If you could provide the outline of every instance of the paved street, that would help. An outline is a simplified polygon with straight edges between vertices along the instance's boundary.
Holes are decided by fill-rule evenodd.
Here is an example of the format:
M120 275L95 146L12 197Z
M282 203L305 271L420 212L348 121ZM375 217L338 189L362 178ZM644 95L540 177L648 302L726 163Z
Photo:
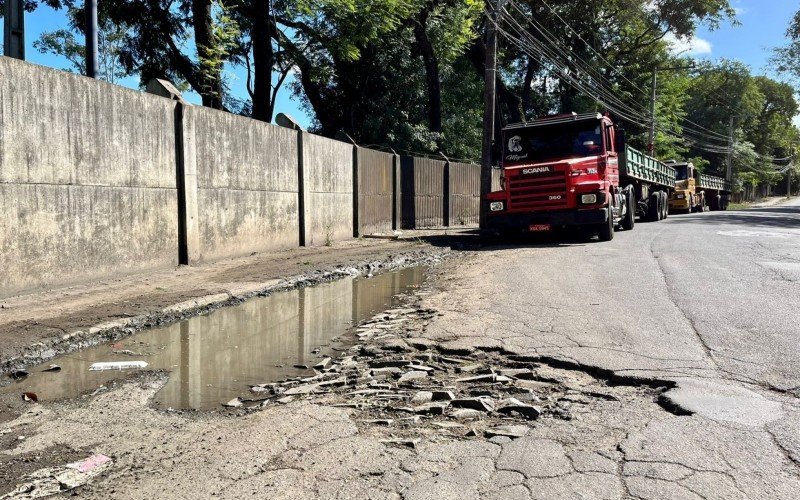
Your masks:
M8 439L0 457L9 467L33 456L105 454L114 459L107 473L76 490L91 498L181 496L191 489L197 496L328 498L797 498L800 488L800 349L796 340L800 319L800 203L753 210L672 216L661 223L638 223L632 232L618 232L613 242L521 241L506 245L474 247L470 236L458 236L451 257L434 269L428 285L415 294L413 307L364 326L356 358L341 362L371 381L365 390L290 385L293 396L279 403L269 400L258 409L223 412L166 412L152 408L150 400L165 382L165 374L145 374L87 398L19 407L20 416L2 424ZM455 393L453 403L426 403L416 407L435 387ZM437 368L410 368L400 363L405 358ZM519 411L501 411L510 393Z

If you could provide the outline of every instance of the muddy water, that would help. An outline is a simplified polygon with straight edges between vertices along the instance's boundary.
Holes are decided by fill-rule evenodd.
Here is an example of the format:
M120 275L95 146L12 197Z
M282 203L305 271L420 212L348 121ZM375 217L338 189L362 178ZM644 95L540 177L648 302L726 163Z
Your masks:
M225 308L166 327L143 331L114 344L106 344L80 352L62 356L29 370L29 377L0 390L4 392L35 392L41 401L69 398L100 388L104 384L130 372L108 371L88 371L93 362L146 360L149 369L170 371L168 383L156 396L156 404L162 408L201 409L218 408L220 404L239 396L248 397L250 385L311 373L309 369L297 368L293 365L313 366L325 354L336 356L354 342L348 331L353 325L399 303L401 295L419 286L424 278L424 268L409 268L367 279L348 278L319 286L278 293L268 297L252 299L236 306ZM62 367L60 372L42 372L52 363Z

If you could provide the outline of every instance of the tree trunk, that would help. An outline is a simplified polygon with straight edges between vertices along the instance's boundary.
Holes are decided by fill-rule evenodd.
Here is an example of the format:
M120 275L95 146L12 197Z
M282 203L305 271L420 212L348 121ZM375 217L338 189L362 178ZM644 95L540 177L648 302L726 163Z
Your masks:
M211 0L192 0L192 20L197 51L200 60L201 82L200 92L203 105L217 109L222 109L221 61L213 54L213 50L215 42L212 28L211 7Z
M442 131L442 116L441 83L439 72L438 62L432 45L427 33L427 22L429 14L429 8L427 5L420 13L418 18L413 24L413 28L416 44L425 67L428 99L428 115L429 127L431 131L440 134ZM440 142L440 138L437 138L437 145L441 146Z
M271 123L274 107L272 101L272 70L274 62L274 53L272 43L272 26L270 20L271 0L253 0L253 25L251 34L253 47L254 82L252 99L253 103L252 118Z

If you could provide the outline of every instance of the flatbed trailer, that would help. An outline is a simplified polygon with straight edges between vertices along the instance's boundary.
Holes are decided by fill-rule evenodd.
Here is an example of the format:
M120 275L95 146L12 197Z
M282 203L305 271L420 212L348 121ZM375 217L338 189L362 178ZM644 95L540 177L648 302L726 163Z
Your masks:
M621 152L620 171L622 184L633 188L635 197L636 213L642 220L657 221L668 217L668 201L675 188L676 173L674 168L625 144L623 136L618 148Z

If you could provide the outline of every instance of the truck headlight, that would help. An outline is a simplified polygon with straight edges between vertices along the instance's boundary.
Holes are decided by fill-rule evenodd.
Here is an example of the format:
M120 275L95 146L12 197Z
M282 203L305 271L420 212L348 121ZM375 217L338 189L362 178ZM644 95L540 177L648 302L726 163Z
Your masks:
M504 203L502 202L491 202L490 205L490 210L493 212L502 211L504 208Z
M585 194L581 195L581 203L584 204L596 204L597 202L597 195L595 194Z

